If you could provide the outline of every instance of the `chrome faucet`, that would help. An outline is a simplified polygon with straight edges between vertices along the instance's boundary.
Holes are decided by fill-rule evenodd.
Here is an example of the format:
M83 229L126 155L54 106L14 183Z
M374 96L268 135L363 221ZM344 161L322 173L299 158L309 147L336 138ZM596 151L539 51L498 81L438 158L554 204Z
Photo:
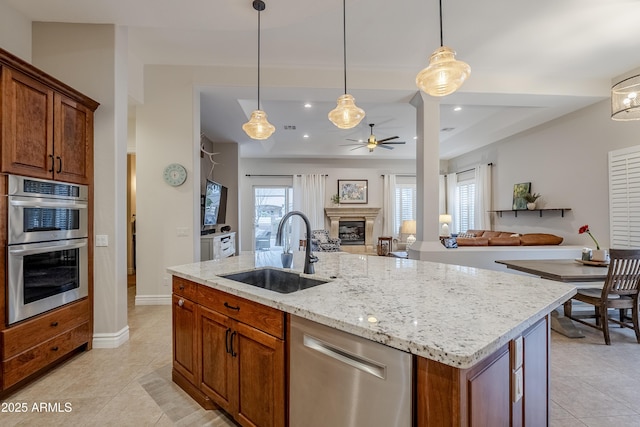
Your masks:
M300 211L290 211L282 218L278 226L276 237L276 246L282 246L282 232L284 225L289 218L295 215L300 216L304 220L306 227L306 240L305 253L304 274L315 274L313 263L317 262L318 258L311 253L311 226L308 218Z

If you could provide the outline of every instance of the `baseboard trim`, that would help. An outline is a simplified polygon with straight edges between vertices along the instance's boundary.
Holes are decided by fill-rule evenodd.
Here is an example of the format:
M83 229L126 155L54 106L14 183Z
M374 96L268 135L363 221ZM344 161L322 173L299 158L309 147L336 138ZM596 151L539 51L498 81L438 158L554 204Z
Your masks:
M92 346L94 348L116 348L120 346L129 340L129 327L127 326L115 333L94 333L93 337Z
M135 300L135 306L142 305L172 305L172 299L171 295L136 295Z

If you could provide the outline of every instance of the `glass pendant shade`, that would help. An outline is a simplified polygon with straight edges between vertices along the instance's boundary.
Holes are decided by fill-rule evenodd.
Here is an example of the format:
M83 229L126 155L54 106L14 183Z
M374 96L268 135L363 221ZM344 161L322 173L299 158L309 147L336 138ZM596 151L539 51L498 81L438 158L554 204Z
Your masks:
M243 129L248 136L253 139L259 140L263 140L267 139L274 133L275 129L273 125L269 123L267 119L267 115L264 111L260 110L254 110L251 115L250 120L242 126Z
M331 122L340 129L349 129L358 125L365 116L365 111L355 105L355 99L349 94L344 94L339 97L337 101L337 107L328 113L328 117Z
M640 74L626 79L614 85L611 91L611 119L618 121L640 120Z
M459 89L470 74L470 66L462 61L456 60L454 51L450 48L445 46L440 46L430 57L429 66L417 74L416 81L417 86L426 93L432 96L444 96L452 93Z

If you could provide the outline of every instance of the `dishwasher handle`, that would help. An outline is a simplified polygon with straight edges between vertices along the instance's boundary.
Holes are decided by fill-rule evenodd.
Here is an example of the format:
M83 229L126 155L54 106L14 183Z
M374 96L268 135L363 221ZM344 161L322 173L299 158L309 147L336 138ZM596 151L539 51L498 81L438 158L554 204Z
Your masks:
M386 365L380 364L363 358L348 352L335 346L320 340L305 333L303 339L304 346L312 350L314 350L327 356L384 380L386 377Z

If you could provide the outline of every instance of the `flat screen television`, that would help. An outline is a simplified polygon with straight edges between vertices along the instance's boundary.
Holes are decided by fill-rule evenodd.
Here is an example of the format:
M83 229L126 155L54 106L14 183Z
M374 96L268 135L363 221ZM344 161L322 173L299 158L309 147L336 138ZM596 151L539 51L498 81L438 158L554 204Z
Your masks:
M211 226L224 224L226 220L227 188L219 183L207 179L203 210L203 226Z

